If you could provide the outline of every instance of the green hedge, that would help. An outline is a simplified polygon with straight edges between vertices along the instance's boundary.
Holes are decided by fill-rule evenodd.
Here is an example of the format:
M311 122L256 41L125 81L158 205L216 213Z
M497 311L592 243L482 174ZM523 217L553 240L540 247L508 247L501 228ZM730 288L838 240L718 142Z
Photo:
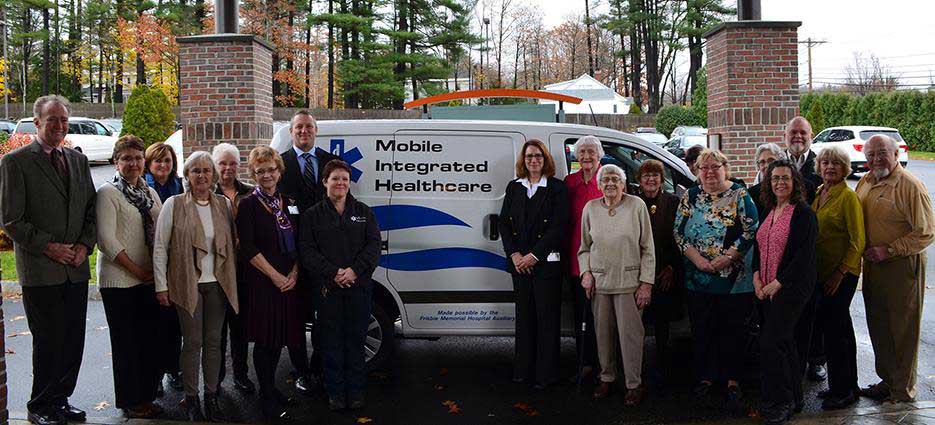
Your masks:
M863 96L840 93L804 94L800 100L800 111L811 121L815 135L825 128L846 125L867 125L897 128L912 150L935 152L935 92L926 93L914 91L898 91L885 93L873 93Z
M148 146L154 143L162 142L175 131L174 121L175 117L171 110L170 102L164 93L156 87L144 85L137 85L128 100L122 121L123 125L121 136L131 134L140 137Z
M698 115L689 107L678 105L668 105L660 109L656 116L655 123L656 129L661 133L669 137L674 129L679 126L694 126L701 125Z

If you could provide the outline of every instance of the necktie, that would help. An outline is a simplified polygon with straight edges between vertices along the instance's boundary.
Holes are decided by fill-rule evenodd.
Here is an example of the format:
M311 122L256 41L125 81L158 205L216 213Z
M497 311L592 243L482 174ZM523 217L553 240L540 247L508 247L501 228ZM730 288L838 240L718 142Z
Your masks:
M53 167L59 175L63 183L67 186L68 184L68 176L64 159L62 152L57 149L53 149L51 152L51 162Z
M301 155L305 163L303 175L303 179L308 189L312 190L316 187L315 180L315 176L314 163L312 160L312 155L307 152Z

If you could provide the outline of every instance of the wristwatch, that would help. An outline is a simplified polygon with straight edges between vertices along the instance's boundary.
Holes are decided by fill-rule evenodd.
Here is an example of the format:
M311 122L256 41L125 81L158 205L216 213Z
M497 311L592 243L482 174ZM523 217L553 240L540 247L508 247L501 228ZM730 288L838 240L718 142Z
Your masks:
M890 257L896 256L895 255L896 253L894 248L890 246L891 247L887 247L887 251Z

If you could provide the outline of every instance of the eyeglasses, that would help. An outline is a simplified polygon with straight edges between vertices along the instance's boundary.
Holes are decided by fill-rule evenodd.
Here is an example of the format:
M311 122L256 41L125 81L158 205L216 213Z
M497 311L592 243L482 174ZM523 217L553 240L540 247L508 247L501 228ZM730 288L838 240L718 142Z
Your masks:
M621 182L621 178L616 176L608 176L606 177L602 177L601 180L602 183L617 183Z
M757 161L756 164L759 166L763 166L768 165L774 162L775 160L775 158L771 158L767 159L762 159Z
M885 156L893 155L894 153L887 150L882 150L880 151L867 151L865 152L865 156L868 160L872 160L877 157L882 158L887 157Z
M773 176L771 177L771 181L775 183L780 182L782 182L787 183L792 181L792 177L788 175L776 175L778 176Z
M139 162L143 162L145 157L141 156L122 156L118 158L118 162L130 163Z
M544 157L544 155L542 154L526 154L525 157L526 160L542 160Z
M701 166L697 168L702 172L715 172L719 170L724 166L720 164L719 165L707 166Z
M255 174L259 176L262 175L275 173L279 172L279 169L275 167L271 167L273 168L263 168L255 170Z

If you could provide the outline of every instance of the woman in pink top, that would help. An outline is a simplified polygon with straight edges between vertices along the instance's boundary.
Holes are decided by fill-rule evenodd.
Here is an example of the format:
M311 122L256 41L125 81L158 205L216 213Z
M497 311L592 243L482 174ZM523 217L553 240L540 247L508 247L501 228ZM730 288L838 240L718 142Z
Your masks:
M799 410L803 402L802 378L805 371L805 364L799 361L799 353L807 353L807 347L797 347L796 327L816 285L817 277L816 253L815 249L818 227L816 214L805 202L805 186L794 164L786 160L776 160L769 166L761 194L763 209L753 260L753 283L756 296L763 301L764 321L760 337L760 357L762 373L762 389L764 405L760 411L766 424L782 424L789 420L795 411Z
M569 222L565 253L569 270L570 281L575 298L574 307L576 347L581 369L574 379L584 379L592 376L595 367L598 363L596 338L594 328L594 320L590 305L582 286L579 266L576 260L581 243L581 226L583 209L589 201L603 197L596 178L604 152L599 139L593 136L586 136L581 138L574 144L573 151L580 166L579 170L566 176L565 180L569 202ZM584 331L581 330L584 323Z

